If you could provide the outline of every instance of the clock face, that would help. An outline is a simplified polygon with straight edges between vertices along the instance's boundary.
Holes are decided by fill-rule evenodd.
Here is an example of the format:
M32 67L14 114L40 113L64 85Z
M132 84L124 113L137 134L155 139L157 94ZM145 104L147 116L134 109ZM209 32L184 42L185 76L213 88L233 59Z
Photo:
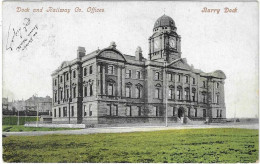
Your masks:
M159 40L158 39L154 41L154 46L155 50L158 50L160 45Z
M171 48L176 48L176 43L175 38L170 38L169 43Z

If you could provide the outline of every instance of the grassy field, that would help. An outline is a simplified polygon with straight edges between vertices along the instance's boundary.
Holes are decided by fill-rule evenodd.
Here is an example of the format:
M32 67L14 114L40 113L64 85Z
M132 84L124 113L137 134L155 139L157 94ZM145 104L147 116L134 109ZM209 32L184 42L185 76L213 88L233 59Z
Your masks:
M149 132L124 133L110 134L73 135L60 135L30 136L12 136L3 138L3 158L5 162L94 162L110 162L160 163L165 163L169 162L178 163L198 163L202 162L207 163L223 163L227 162L232 163L244 163L255 162L258 158L258 130L240 129L184 129L182 130L173 130Z
M2 125L17 125L18 119L18 117L16 116L4 116L2 119ZM36 121L37 119L37 117L21 116L19 118L19 125L24 125L26 121L27 122Z
M22 125L2 125L2 131L5 132L16 132L31 131L50 131L65 130L77 130L74 128L53 128L37 127L25 127Z

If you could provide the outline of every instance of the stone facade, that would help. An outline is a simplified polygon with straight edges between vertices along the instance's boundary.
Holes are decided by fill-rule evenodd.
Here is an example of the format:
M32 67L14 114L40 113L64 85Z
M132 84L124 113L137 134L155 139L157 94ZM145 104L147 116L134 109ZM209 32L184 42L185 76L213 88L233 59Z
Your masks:
M164 15L155 22L153 30L153 34L149 39L149 55L148 59L143 58L141 47L136 48L135 56L126 55L120 52L116 47L115 41L109 47L86 54L85 48L79 47L77 51L77 58L71 61L64 61L58 69L54 71L52 75L53 81L53 105L52 110L53 122L62 123L108 124L131 123L157 123L164 122L167 113L168 122L179 122L185 119L188 121L199 121L225 118L226 114L224 91L224 81L226 76L220 69L211 73L206 73L187 64L186 58L181 58L181 38L177 33L175 23L171 17Z

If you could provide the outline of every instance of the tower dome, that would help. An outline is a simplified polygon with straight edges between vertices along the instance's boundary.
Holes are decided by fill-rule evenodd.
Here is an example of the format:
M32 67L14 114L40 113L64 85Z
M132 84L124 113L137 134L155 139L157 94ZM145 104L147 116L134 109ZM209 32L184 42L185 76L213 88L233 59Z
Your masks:
M164 15L157 19L154 25L154 28L153 29L160 27L172 27L170 28L174 29L176 28L174 20L170 17L164 14Z

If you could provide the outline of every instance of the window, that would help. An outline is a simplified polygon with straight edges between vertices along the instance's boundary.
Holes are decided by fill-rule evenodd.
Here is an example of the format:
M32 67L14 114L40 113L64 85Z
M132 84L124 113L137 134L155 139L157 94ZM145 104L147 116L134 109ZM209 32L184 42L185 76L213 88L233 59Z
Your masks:
M159 80L160 79L159 74L159 72L155 72L155 80Z
M222 110L220 110L220 118L222 118Z
M173 79L173 77L171 73L168 73L168 81L173 81L172 77Z
M206 94L205 93L201 96L203 96L203 103L206 103Z
M189 91L187 90L185 90L185 99L188 100L189 100Z
M55 93L55 94L54 98L55 96L54 101L57 102L57 93Z
M84 97L88 96L87 95L87 85L85 85L84 88Z
M126 78L131 78L131 70L126 70Z
M140 71L136 71L136 77L137 79L141 79L141 75Z
M219 104L219 95L216 95L216 103Z
M71 109L71 114L72 112L71 116L74 117L74 106L72 106Z
M192 101L195 102L195 92L192 92Z
M185 76L186 82L187 83L189 83L189 76Z
M217 117L219 117L219 110L217 110Z
M91 97L93 94L93 86L94 85L90 84L90 93L89 93Z
M193 84L195 84L195 78L193 78Z
M69 90L68 88L66 92L67 96L66 98L69 100L70 96L69 95Z
M203 81L203 88L206 88L206 81Z
M195 117L197 117L197 109L195 107L194 111L195 109Z
M54 109L54 117L56 117L56 109Z
M179 73L178 78L178 82L182 81L181 80L181 75Z
M63 107L63 117L67 117L67 107Z
M55 87L57 84L57 80L55 78L54 83Z
M160 94L159 96L160 92L160 90L161 89L157 88L155 90L155 98L159 99L160 98Z
M63 99L63 91L61 89L60 94L61 94L60 97L61 102Z
M69 78L69 73L66 73L66 79L68 82Z
M141 98L141 91L140 87L136 87L136 98Z
M190 116L191 111L189 107L188 109L188 117L190 117Z
M138 116L141 116L141 107L139 106L137 106L138 114Z
M112 66L108 66L108 74L114 74L114 67Z
M172 106L173 116L175 116L176 115L175 110L174 106L173 108Z
M83 115L86 116L87 116L86 105L84 105L83 108Z
M61 108L59 108L59 117L61 117Z
M92 74L93 73L93 69L91 65L89 68L89 74Z
M87 68L85 66L83 72L84 76L88 75L87 74Z
M203 109L203 117L206 117L206 109Z
M89 107L89 116L92 116L92 104L90 104Z
M127 86L126 89L126 97L129 98L131 97L131 90L130 86Z
M111 104L107 104L108 108L108 113L109 111L108 115L111 116L112 116L112 111Z
M118 105L114 105L114 110L115 108L114 113L115 114L113 115L118 116Z
M155 113L156 114L154 115L159 116L159 107L157 106L154 107Z
M174 99L174 90L173 89L169 89L169 99Z
M111 84L108 84L108 94L109 96L113 96L113 84L109 83Z
M181 100L181 90L177 90L177 96L178 100Z
M76 78L76 71L74 69L73 74L73 78Z
M73 98L76 98L76 87L73 87Z
M132 116L132 113L131 106L127 106L126 109L126 115L128 116Z
M219 88L219 83L217 83L216 86L216 88Z

